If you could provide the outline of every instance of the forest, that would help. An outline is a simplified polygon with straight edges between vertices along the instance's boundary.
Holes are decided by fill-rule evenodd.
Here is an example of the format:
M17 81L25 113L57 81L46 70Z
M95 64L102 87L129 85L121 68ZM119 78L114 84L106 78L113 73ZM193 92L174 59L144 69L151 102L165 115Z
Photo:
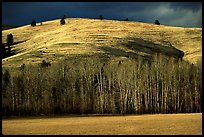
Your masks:
M23 65L14 71L14 70L7 68L2 68L2 116L27 116L65 114L149 114L161 113L165 114L172 113L192 113L201 112L202 92L202 67L201 62L196 65L190 64L187 61L175 60L175 58L168 58L160 54L152 57L150 62L142 59L137 59L137 60L129 58L121 60L117 59L106 59L98 57L86 57L67 59L61 61L57 63L47 63L48 65ZM41 62L46 63L46 61Z

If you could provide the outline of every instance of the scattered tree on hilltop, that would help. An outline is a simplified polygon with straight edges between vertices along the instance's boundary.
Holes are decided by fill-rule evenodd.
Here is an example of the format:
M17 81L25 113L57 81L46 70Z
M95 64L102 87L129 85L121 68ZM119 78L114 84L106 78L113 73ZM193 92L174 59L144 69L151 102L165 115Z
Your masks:
M36 21L34 19L31 23L32 28L33 27L36 26Z
M13 43L14 42L12 33L11 33L7 35L7 43L8 45L12 45Z
M13 35L11 33L7 35L7 40L8 52L10 55L11 51L11 47L9 46L13 45L13 40L14 42L13 37Z
M123 21L129 21L129 19L127 18Z
M60 20L60 24L63 25L65 24L65 20L64 17Z
M103 16L101 14L99 17L100 20L103 20Z
M1 57L2 59L10 56L11 54L11 45L15 44L14 43L13 36L11 33L7 35L7 42L6 43L2 43L0 48L2 55L1 53L2 56Z
M160 25L160 22L157 20L155 20L155 24L158 25Z

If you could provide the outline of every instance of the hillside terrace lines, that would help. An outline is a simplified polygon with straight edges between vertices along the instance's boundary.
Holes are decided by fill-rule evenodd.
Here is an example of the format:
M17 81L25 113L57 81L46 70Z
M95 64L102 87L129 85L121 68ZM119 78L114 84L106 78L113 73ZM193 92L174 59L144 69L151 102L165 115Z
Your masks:
M48 54L50 52L62 51L63 53L72 54L72 51L74 51L81 50L85 51L87 49L88 53L91 50L95 52L98 46L112 46L122 49L116 45L124 42L127 37L137 38L141 39L165 46L172 46L187 53L183 58L191 62L191 60L195 54L196 58L202 55L201 46L202 48L202 28L186 28L158 25L144 23L138 22L134 22L106 20L91 19L73 18L68 18L65 25L60 25L58 20L43 22L42 26L31 27L30 25L25 26L8 30L2 31L2 41L6 42L6 34L13 33L15 42L27 40L25 42L21 43L15 45L15 50L19 51L19 55L17 55L7 58L8 59L20 56L30 52L33 50L46 49ZM58 43L68 43L66 49L64 45L63 49L55 49L58 47L54 46ZM122 48L123 50L130 50L123 47ZM80 45L73 44L78 42ZM201 52L194 52L199 50ZM84 52L78 52L83 54ZM68 51L63 51L64 50L70 50ZM73 48L73 50L70 49Z

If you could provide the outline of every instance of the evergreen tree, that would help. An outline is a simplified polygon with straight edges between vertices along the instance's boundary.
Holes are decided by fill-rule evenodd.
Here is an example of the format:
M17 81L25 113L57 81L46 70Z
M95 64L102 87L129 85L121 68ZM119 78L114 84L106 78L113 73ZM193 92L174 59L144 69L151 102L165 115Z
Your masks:
M100 20L103 20L103 16L101 14L99 17Z
M158 25L160 25L160 22L157 20L155 20L155 24Z
M13 40L14 42L13 37L13 35L11 33L7 35L7 40L8 52L10 55L11 51L11 47L9 46L13 45Z
M129 21L129 19L127 18L123 21Z
M36 21L34 19L31 23L32 28L33 27L36 26Z
M60 21L60 24L63 25L65 24L65 19L63 17Z
M13 43L13 35L11 33L7 35L7 43L8 45L12 45Z

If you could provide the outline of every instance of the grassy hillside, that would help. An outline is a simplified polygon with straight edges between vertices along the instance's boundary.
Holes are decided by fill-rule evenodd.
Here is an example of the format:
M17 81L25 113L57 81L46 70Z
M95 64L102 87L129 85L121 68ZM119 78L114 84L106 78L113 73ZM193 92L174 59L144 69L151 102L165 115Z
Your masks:
M99 55L111 57L121 57L138 56L147 57L156 52L163 52L169 54L177 54L177 49L183 51L184 55L183 59L192 63L195 63L202 58L202 28L186 28L149 24L137 22L131 22L107 20L88 19L76 18L68 18L63 26L59 24L60 20L56 20L44 22L41 27L39 23L35 28L29 25L2 31L2 40L5 44L7 34L12 33L14 36L14 41L19 43L11 48L18 54L2 60L3 67L13 66L12 67L20 66L22 64L33 64L40 63L44 59L51 62L56 62L65 57L79 55Z
M19 26L10 25L6 24L2 24L2 30L9 30L7 29L17 28Z

